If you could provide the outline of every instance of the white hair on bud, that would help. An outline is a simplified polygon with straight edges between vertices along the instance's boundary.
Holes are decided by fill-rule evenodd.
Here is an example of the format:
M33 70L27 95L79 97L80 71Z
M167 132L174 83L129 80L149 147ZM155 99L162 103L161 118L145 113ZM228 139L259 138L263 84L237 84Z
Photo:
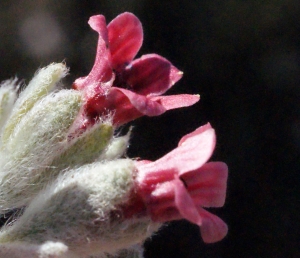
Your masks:
M102 153L98 159L99 161L102 160L111 160L116 159L121 157L125 154L129 144L130 135L131 131L129 131L126 135L118 137L114 137L109 144L106 149L105 152Z
M20 86L17 77L13 79L7 80L1 83L0 86L0 131L1 133L3 127L12 111L13 107L14 104L17 98L17 92Z
M41 174L51 163L55 157L61 153L67 146L67 142L68 130L75 119L81 107L81 96L80 92L73 90L62 90L58 92L50 94L45 97L35 104L33 108L20 120L6 143L1 146L0 157L0 196L1 198L0 209L4 209L23 206L43 185L42 182L48 182L49 177L53 175ZM60 172L52 170L52 174Z
M33 78L29 83L27 87L21 92L19 97L16 103L16 108L20 108L30 99L35 102L42 97L46 95L52 91L56 89L61 79L67 75L69 70L64 63L51 63L51 64L41 69L37 70Z
M26 113L32 108L37 101L41 99L55 89L62 78L66 76L68 72L68 68L62 63L52 63L46 67L41 69L37 71L35 75L26 88L21 92L19 97L16 101L13 108L2 135L2 141L5 142L8 140L15 127Z
M112 124L110 120L104 121L99 120L96 124L95 123L92 127L88 127L82 134L72 136L68 144L68 148L61 155L57 156L51 165L57 169L64 169L89 163L95 161L99 156L106 148L110 142L112 137L113 137L114 129Z
M128 203L131 192L134 190L134 177L135 171L134 162L128 159L112 160L106 163L98 162L82 166L76 169L67 171L59 176L55 182L50 185L35 198L27 208L22 216L12 225L4 227L0 235L0 243L15 241L28 242L36 244L42 244L47 241L55 241L59 240L67 246L71 252L78 254L81 257L89 257L89 255L114 252L131 246L134 244L142 242L156 230L161 224L154 223L147 217L127 219L123 217L122 209L119 206Z

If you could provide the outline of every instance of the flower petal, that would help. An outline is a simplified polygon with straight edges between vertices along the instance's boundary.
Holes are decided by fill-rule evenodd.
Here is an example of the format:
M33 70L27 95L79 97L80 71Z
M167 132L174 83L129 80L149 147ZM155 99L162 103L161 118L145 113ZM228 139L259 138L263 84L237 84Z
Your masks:
M228 168L226 164L222 162L212 162L204 164L201 168L194 171L183 174L180 178L184 181L188 191L192 197L195 203L204 207L220 207L224 205L226 194L226 189L228 172Z
M194 104L200 100L200 96L198 95L182 94L178 94L180 95L161 96L148 97L151 99L151 100L159 103L167 110L190 106Z
M73 89L81 89L85 88L89 86L94 88L98 83L102 82L106 82L110 80L113 76L111 66L111 59L110 52L108 46L108 39L106 23L104 15L97 15L90 17L89 22L88 22L92 29L98 32L99 34L97 49L96 58L92 69L88 76L76 79L73 85Z
M139 50L142 44L143 40L143 33L142 24L136 16L131 13L126 12L119 15L113 20L109 24L107 27L108 31L108 35L112 60L112 65L114 69L118 70L122 70L125 66L131 62Z
M202 219L202 225L200 228L201 235L204 242L207 243L213 243L221 240L226 236L228 231L228 227L225 222L218 217L205 210L200 207L199 209L198 207L198 211Z
M101 42L105 42L107 45L108 41L108 34L106 26L106 21L104 16L102 15L93 15L95 16L91 16L88 22L91 28L97 32L98 32L100 39L101 37Z
M181 219L182 217L177 208L175 202L175 195L174 191L175 187L175 182L172 180L156 185L152 192L151 186L147 189L142 189L148 191L139 191L139 193L142 197L147 207L147 211L150 215L153 221L158 221L163 222Z
M116 89L123 93L129 100L134 107L140 112L144 115L151 116L156 116L161 114L165 112L166 111L162 105L157 102L153 101L145 96L136 93L129 90L124 89L120 88L114 88Z
M182 216L182 217L199 226L203 225L202 224L202 220L192 199L184 185L182 181L178 178L173 181L175 186L175 203L177 208Z
M129 66L127 66L122 75L128 86L130 87L136 92L143 95L151 95L155 96L160 95L167 91L170 88L182 77L183 73L174 66L166 59L156 54L147 54L138 59L134 60Z
M97 94L88 98L86 106L86 112L89 116L94 117L104 116L110 113L114 113L114 125L117 120L117 124L132 120L136 117L140 116L140 112L136 111L126 96L120 91L116 88L112 87L106 95L101 91Z
M114 124L120 125L133 120L139 117L144 115L151 116L156 116L161 114L165 112L164 107L158 103L152 101L146 97L127 90L115 87L111 87L105 94L99 90L99 94L95 94L94 96L88 97L86 107L86 111L90 116L95 117L101 116L106 114L110 112L114 112Z
M184 142L191 138L192 138L196 135L201 134L201 133L206 131L207 130L212 129L212 128L210 124L211 123L207 123L207 124L202 126L198 128L192 132L182 137L178 144L178 146L180 146L184 144Z
M195 132L193 132L191 137L187 138L184 142L175 149L156 161L148 164L142 165L137 164L139 172L138 179L140 182L149 183L153 181L154 183L159 181L162 176L166 179L170 180L173 179L175 174L181 175L187 172L196 170L206 163L210 157L214 149L216 140L215 135L214 129L207 125L203 127L198 128Z

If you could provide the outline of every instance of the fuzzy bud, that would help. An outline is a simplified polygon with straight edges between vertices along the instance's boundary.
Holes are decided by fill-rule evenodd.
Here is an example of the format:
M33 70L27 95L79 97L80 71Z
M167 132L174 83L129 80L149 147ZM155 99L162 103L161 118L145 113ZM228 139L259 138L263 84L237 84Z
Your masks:
M56 169L63 169L67 167L71 167L88 163L93 161L97 159L101 153L107 146L109 142L113 135L113 125L109 122L100 122L92 127L87 129L82 135L71 140L68 147L65 152L60 155L56 157L51 166Z
M99 160L111 160L119 158L123 156L126 151L127 147L128 148L131 131L131 129L126 135L118 137L113 138L113 139L108 146L105 152L100 156Z
M36 104L20 121L16 126L14 131L6 143L2 147L0 154L0 160L2 167L0 178L0 183L1 209L7 208L18 207L25 204L28 198L39 189L42 187L41 183L46 179L45 176L41 176L41 172L45 170L52 162L55 157L61 153L67 140L67 136L69 128L78 114L81 106L81 95L78 91L70 90L62 90L59 92L48 95Z
M26 88L21 93L15 104L8 122L5 127L2 137L2 141L6 142L9 138L14 129L24 115L33 107L36 102L45 96L50 92L54 90L60 80L65 77L68 71L67 67L62 63L52 63L46 67L39 70Z
M32 201L23 214L13 225L4 228L0 236L0 244L19 242L27 242L33 244L42 244L50 239L58 239L68 247L69 252L75 253L80 257L88 257L88 255L115 252L141 242L145 240L153 231L157 229L160 223L153 223L148 217L138 218L129 220L123 217L121 206L129 200L131 193L134 188L134 172L135 170L134 161L126 159L112 161L105 163L92 163L67 172L59 177L55 182L43 191Z

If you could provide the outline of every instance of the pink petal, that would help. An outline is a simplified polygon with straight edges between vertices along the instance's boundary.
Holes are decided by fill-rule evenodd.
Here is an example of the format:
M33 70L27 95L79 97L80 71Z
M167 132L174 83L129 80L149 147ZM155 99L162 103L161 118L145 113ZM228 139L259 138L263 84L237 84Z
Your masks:
M212 214L205 210L200 207L199 209L198 207L198 211L202 219L202 225L200 228L202 238L205 243L213 243L221 240L226 236L228 232L228 228L225 222L218 217Z
M120 125L130 121L143 115L131 104L131 103L127 96L121 91L117 88L113 87L105 94L100 92L92 97L88 98L85 108L86 113L91 117L97 117L106 115L110 113L114 113L113 120L114 125Z
M228 173L228 168L226 164L222 162L211 162L205 164L197 170L183 174L180 178L186 183L187 189L195 203L204 207L220 207L224 205L226 194L227 179Z
M175 185L174 180L166 182L156 185L154 190L150 189L147 193L143 192L139 192L143 198L143 199L146 204L148 212L151 216L152 220L157 221L164 222L182 218L177 209L175 203L175 197L174 193Z
M182 145L187 139L192 138L196 135L200 134L205 131L213 128L211 127L210 123L207 123L207 124L198 128L192 132L182 137L178 144L178 146Z
M156 116L160 115L166 111L163 106L158 103L154 101L153 101L145 96L136 93L129 90L124 89L120 88L114 88L117 89L121 92L128 98L130 102L141 114L149 116Z
M131 13L126 12L119 15L113 20L109 24L107 27L108 31L108 35L113 68L117 70L122 70L124 66L130 63L135 56L139 50L142 44L143 40L143 31L141 23L137 17Z
M82 89L88 86L94 87L101 82L106 82L112 79L111 61L110 52L108 48L108 38L105 17L102 15L91 16L88 22L92 29L98 32L99 34L97 50L96 57L93 68L92 69L88 76L77 79L73 84L73 88L78 89Z
M178 220L182 219L182 215L179 213L177 208L173 207L169 207L168 209L162 209L155 212L151 212L150 215L152 221L157 222L168 222L176 220Z
M106 21L104 16L102 15L93 15L95 16L91 16L88 22L88 23L92 29L99 33L99 37L101 38L101 42L105 42L106 43L106 47L107 49L108 39L108 34L106 26Z
M174 151L178 150L178 153L172 153L178 157L183 161L178 164L182 166L178 166L179 170L179 175L181 175L188 171L196 170L196 169L201 167L202 165L206 163L211 156L215 147L216 141L215 129L204 126L205 128L203 131L200 126L200 128L196 129L197 133L193 134L193 136L188 138L177 147ZM186 164L188 161L188 165Z
M139 165L152 163L152 161L148 160L138 160L135 162L139 164Z
M127 66L122 75L127 84L136 92L143 95L151 95L155 96L160 95L167 91L170 88L181 78L183 73L174 66L166 59L156 54L149 54L143 56L140 58L135 60L128 66Z
M189 171L193 171L199 168L204 164L205 164L212 154L214 149L216 140L215 137L215 131L210 127L204 125L205 131L197 129L195 134L191 137L186 139L184 143L158 160L149 164L141 165L137 163L137 167L139 171L138 177L138 181L144 184L149 184L161 182L162 176L164 180L169 180L173 179L175 174L181 175Z
M174 180L175 186L175 203L178 210L182 217L199 226L203 225L202 224L202 220L193 201L183 183L180 179L176 179Z
M160 96L150 97L151 100L159 103L167 110L168 110L185 107L190 106L194 104L200 100L200 96L199 95L181 94L180 95Z
M90 116L98 116L104 115L110 112L114 112L114 124L120 125L133 120L139 117L144 115L151 116L156 116L161 114L165 112L164 107L142 95L137 94L131 91L125 89L114 87L109 88L105 94L103 90L104 89L95 87L99 92L99 94L94 94L87 98L86 111Z

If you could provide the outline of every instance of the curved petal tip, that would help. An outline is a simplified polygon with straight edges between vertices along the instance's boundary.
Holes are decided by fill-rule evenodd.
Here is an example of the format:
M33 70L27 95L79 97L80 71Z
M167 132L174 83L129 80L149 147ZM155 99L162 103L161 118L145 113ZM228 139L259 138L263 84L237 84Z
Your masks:
M213 243L217 242L221 240L227 235L228 231L228 227L226 223L218 217L201 208L199 212L201 217L202 217L202 225L200 228L201 235L204 242L207 243Z
M139 50L142 44L143 40L143 32L142 25L140 21L136 16L128 12L126 12L119 15L109 23L107 27L108 31L108 36L110 47L113 68L117 70L123 69L127 64L131 62Z

